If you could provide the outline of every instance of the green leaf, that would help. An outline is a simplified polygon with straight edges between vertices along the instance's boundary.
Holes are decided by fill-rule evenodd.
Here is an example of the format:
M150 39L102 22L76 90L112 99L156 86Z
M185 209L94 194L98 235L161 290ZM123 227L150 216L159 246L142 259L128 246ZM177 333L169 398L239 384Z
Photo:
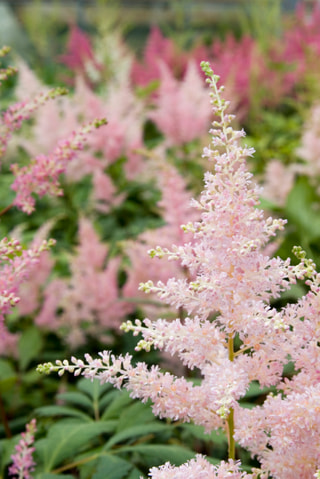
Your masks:
M10 463L12 462L11 457L11 456L14 452L14 447L18 444L19 438L16 436L9 439L2 439L0 442L0 472L3 468L4 470L5 465ZM1 476L2 478L1 473L0 473L0 478Z
M48 435L45 439L37 440L36 447L37 453L43 463L45 472L49 472L67 458L72 458L82 450L84 446L90 447L90 441L105 433L110 433L114 431L115 425L115 421L111 421L86 423L76 423L71 421L61 420L50 428Z
M113 400L110 405L104 412L101 418L102 419L110 419L119 417L119 416L121 412L127 405L133 401L130 397L128 392L124 391L123 390L120 394L117 390L118 393Z
M15 383L17 379L17 376L11 364L8 360L0 359L0 392L4 392L12 388L12 387Z
M136 445L120 447L119 453L129 452L130 453L139 453L143 458L143 463L149 467L156 466L160 465L168 461L173 464L180 465L195 457L195 453L192 451L184 447L176 445L146 444L136 444Z
M112 390L102 396L99 400L99 407L101 411L105 411L105 410L111 403L115 398L119 398L119 397L122 393L122 391L120 391L117 389L112 389Z
M35 327L30 327L22 333L19 339L18 347L19 353L19 360L20 368L24 371L33 359L38 358L39 354L43 347L43 338L39 330Z
M132 465L123 459L116 456L110 455L105 455L100 458L98 462L96 472L93 474L92 479L121 479L125 477L132 468Z
M46 406L40 407L35 410L36 414L40 416L68 416L77 417L89 422L92 422L92 418L83 412L76 409L64 406L53 405L50 405Z
M227 444L227 438L225 434L223 432L219 431L213 431L208 434L205 433L204 428L203 426L197 425L190 423L184 423L179 426L179 427L186 431L196 438L201 440L204 441L211 441L215 443L223 444Z
M134 468L127 477L127 479L140 479L142 477L142 473L139 469L135 468Z
M139 424L144 424L151 421L155 420L154 414L152 412L150 405L144 404L136 400L133 404L125 408L121 414L118 423L117 428L117 432L121 431L128 428L128 427L133 426Z
M252 409L257 406L256 405L254 402L252 402L240 401L242 402L240 404L242 408L248 409Z
M35 475L35 479L74 479L74 476L70 475L61 474L45 473L40 473Z
M252 381L250 384L249 388L246 393L244 397L246 399L257 397L262 395L263 394L267 394L272 391L274 391L274 388L266 387L261 388L259 383L256 381Z
M144 436L150 434L156 434L161 432L166 431L171 427L163 423L158 422L154 422L150 424L140 424L137 426L130 427L117 433L111 437L111 439L105 444L104 448L105 450L109 449L114 445L129 439L133 440L135 438L140 436Z
M92 409L92 402L88 397L87 395L80 392L64 392L66 393L62 393L58 394L57 398L60 400L64 401L69 402L78 406Z
M309 245L311 241L320 238L320 226L319 203L319 199L315 192L314 188L310 185L309 180L305 177L299 177L296 181L294 186L288 196L285 212L289 220L289 225L293 223L297 226L298 233L300 231L302 242L301 241L302 246Z
M78 382L77 387L78 389L86 394L94 401L98 400L101 395L112 388L112 387L109 383L104 384L100 384L100 383L98 379L93 379L92 381L89 379L83 378Z

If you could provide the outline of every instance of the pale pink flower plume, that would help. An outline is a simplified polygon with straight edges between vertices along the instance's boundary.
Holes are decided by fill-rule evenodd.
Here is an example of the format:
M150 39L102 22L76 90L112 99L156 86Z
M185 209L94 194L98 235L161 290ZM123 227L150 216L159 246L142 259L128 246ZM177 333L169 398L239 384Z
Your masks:
M41 106L49 100L65 94L67 90L60 88L56 88L45 93L41 93L32 100L19 102L11 106L1 114L0 123L0 158L4 155L6 151L8 142L11 137L13 132L20 129L23 121L29 119L32 114Z
M178 47L176 43L171 39L164 36L159 28L155 26L151 30L144 49L142 62L135 60L132 65L131 72L131 79L134 85L145 87L153 81L161 80L161 64L165 64L167 68L171 73L174 78L183 79L186 73L190 61L194 62L198 65L202 59L207 56L207 49L202 45L196 45L189 51L185 51ZM202 70L198 68L199 73Z
M17 307L20 315L29 315L35 312L40 307L41 291L51 272L54 262L48 251L44 251L35 265L29 270L28 280L22 283L19 288L19 294L20 300ZM47 237L54 222L50 221L38 229L30 247L36 247Z
M173 145L178 146L191 141L207 134L207 132L212 114L210 106L207 100L208 93L198 70L193 62L189 62L187 70L183 80L180 81L175 79L172 73L165 64L160 64L161 78L161 83L154 101L155 109L150 111L148 116L156 124L158 128L165 136L165 140L169 146Z
M181 77L184 71L186 62L186 54L183 52L178 52L175 44L171 39L165 38L159 28L153 27L148 38L144 52L144 57L142 62L134 61L131 72L131 78L134 84L142 86L148 85L151 81L159 79L161 77L160 70L160 62L165 64L175 77Z
M226 97L230 99L232 111L237 113L237 118L245 116L248 110L250 102L250 87L253 63L255 58L256 43L250 36L244 36L239 43L234 36L229 34L224 42L215 39L208 53L211 59L211 62L216 71L220 71L221 81L225 87L226 91Z
M243 36L239 42L231 33L224 41L215 39L211 47L207 53L215 70L220 72L221 80L225 87L225 96L230 99L230 106L232 111L237 115L237 119L241 120L247 115L250 108L258 101L265 105L274 105L278 104L282 97L290 91L293 85L286 80L285 72L283 73L278 70L273 70L268 55L274 56L271 48L269 53L262 52L256 40L247 35ZM276 51L278 53L279 45Z
M84 149L84 144L87 140L87 135L100 126L106 123L104 120L97 120L84 126L80 129L72 134L67 140L60 141L51 154L47 155L38 155L27 166L19 167L17 163L10 166L15 179L11 187L16 193L13 204L26 213L31 214L35 208L35 199L33 195L35 194L41 197L47 194L54 196L58 196L63 194L62 190L59 183L59 176L64 173L68 165L76 156L78 151Z
M237 410L237 425L235 436L240 445L249 449L260 461L262 470L268 471L271 477L279 479L310 479L314 477L315 471L319 468L320 460L320 416L319 412L320 390L319 384L305 388L305 393L292 393L282 400L281 395L268 397L262 406L257 406L251 410L245 409Z
M262 196L276 205L281 207L285 206L289 192L290 192L293 186L295 177L295 171L291 168L284 165L281 161L277 160L270 160L266 166L266 170L264 174Z
M0 340L0 355L11 355L16 356L17 352L17 342L20 334L9 332L5 324L5 315L9 314L13 308L19 303L22 284L31 277L36 267L40 264L42 255L46 254L49 247L55 243L52 239L48 241L44 240L33 245L27 250L23 250L18 240L9 240L5 238L0 241Z
M116 197L117 192L115 187L112 182L111 178L106 174L99 168L95 168L93 172L92 179L92 185L93 187L91 196L91 200L93 205L96 210L104 213L108 213L111 207L117 205L122 202L124 198L123 195L119 195Z
M48 284L44 292L44 302L41 310L35 321L37 325L50 330L54 330L63 335L64 339L70 346L75 347L85 343L88 334L101 340L110 341L109 330L117 330L128 312L132 311L132 305L122 300L117 282L117 278L120 258L107 258L108 252L107 246L99 241L98 236L89 220L83 218L79 225L79 243L74 254L70 258L71 277L66 279L57 279Z
M296 168L298 172L308 175L311 179L320 175L320 104L315 104L310 111L309 118L306 122L301 139L301 145L296 152L299 157L306 161L304 164L297 164Z
M116 357L110 351L102 351L96 360L86 353L85 360L74 358L38 366L44 372L57 371L61 376L66 371L126 388L132 397L151 401L154 414L177 421L190 422L203 426L206 433L221 427L227 432L230 458L234 457L233 436L261 461L261 471L250 476L267 479L269 470L275 479L293 479L299 470L299 478L308 479L319 469L319 387L318 383L320 358L318 317L320 288L320 275L315 272L315 266L298 247L294 251L298 259L297 265L292 265L289 259L266 256L265 247L284 226L285 221L266 217L258 207L260 191L247 169L246 160L254 151L243 144L244 131L235 131L231 126L234 116L226 113L229 103L222 98L223 88L217 86L219 77L212 72L209 64L204 62L202 66L211 88L210 94L213 111L218 119L212 123L210 146L204 149L203 156L210 161L213 169L205 174L203 191L198 199L191 201L201 218L186 223L182 228L193 237L191 241L168 248L157 246L150 252L152 256L175 262L188 273L155 283L151 280L139 286L144 292L156 294L163 302L178 310L177 318L173 321L160 318L128 321L121 326L123 330L141 336L136 349L150 351L153 347L179 358L184 367L200 371L201 382L195 384L186 378L164 372L156 365L150 367L140 362L133 364L130 354ZM253 380L261 386L274 386L288 393L286 398L280 394L268 397L264 405L251 409L241 409L239 404ZM269 304L299 280L304 280L311 291L296 305L289 304L278 310ZM236 477L250 477L240 471L238 465L224 464L215 470L205 463L203 477ZM290 380L283 380L283 367L291 361L297 365L296 375ZM179 468L171 474L171 467L166 465L163 473L153 470L154 477L179 477ZM192 477L201 477L202 471L193 464L191 470ZM234 344L235 336L240 340L239 347ZM310 370L309 382L304 379ZM306 464L300 468L302 458Z
M143 105L141 101L137 99L132 90L127 79L124 79L122 83L110 85L107 94L105 101L106 115L108 119L108 126L106 130L105 141L103 148L104 156L109 163L114 161L122 156L127 158L124 168L127 176L130 179L137 177L141 172L144 166L141 155L136 151L143 147L143 127L146 117Z
M89 167L86 173L98 168L103 169L107 166L123 156L127 157L125 168L128 175L130 177L141 169L141 157L134 151L143 146L143 124L145 120L142 103L135 97L125 78L121 84L110 84L104 97L99 97L82 82L80 77L76 84L76 90L72 102L78 112L77 115L83 115L92 119L103 116L107 118L108 123L104 131L98 130L90 137L89 144L89 150L82 159L82 163L88 164ZM73 169L66 173L69 180L73 178L76 170L76 164ZM95 158L95 153L102 153L102 158Z
M18 343L20 335L19 333L13 333L9 332L4 323L0 321L0 357L4 356L18 358L19 353L18 350Z
M245 133L234 131L229 127L231 116L222 116L221 123L214 122L212 146L204 150L204 156L214 161L215 174L207 172L205 176L205 188L199 200L192 202L201 215L200 221L190 222L184 226L185 231L193 235L193 241L182 245L173 245L171 249L156 247L151 254L159 258L166 256L188 271L188 275L169 278L166 282L159 281L155 285L151 280L140 287L146 292L154 292L166 303L194 314L194 319L170 321L160 319L152 323L147 318L143 326L138 320L134 325L129 322L124 324L124 329L142 333L143 338L138 347L148 349L153 345L178 356L185 366L199 368L204 376L201 385L194 387L184 378L178 378L168 373L163 374L155 366L149 372L145 364L139 364L135 369L130 365L129 358L113 358L107 352L101 353L102 359L92 360L87 356L88 365L76 360L72 368L81 371L84 367L84 375L100 377L101 381L109 381L118 386L124 383L134 397L151 398L155 414L203 425L207 431L223 426L224 420L237 400L243 396L250 382L256 378L263 384L277 384L280 380L281 365L286 361L286 355L279 346L278 323L274 321L275 311L271 310L267 303L270 298L277 297L295 281L295 270L288 263L276 258L272 259L264 255L261 249L283 224L281 220L264 219L262 211L256 208L259 190L251 184L251 175L246 171L245 158L253 152L238 143ZM239 355L232 362L224 345L228 335L237 331L246 348L254 348L247 361L245 356ZM215 310L220 312L218 320L212 323L210 319ZM228 153L218 154L216 148L225 146ZM227 105L220 107L223 113ZM109 369L110 360L113 366Z
M147 315L155 312L160 306L165 307L162 303L155 301L155 304L146 300L145 294L138 289L141 282L145 282L148 279L166 281L171 277L184 277L186 271L175 261L165 263L157 258L152 258L145 253L156 245L163 248L169 247L173 244L178 245L182 245L186 240L191 239L191 235L186 234L180 226L198 215L191 206L192 193L187 190L186 184L183 178L175 168L166 161L162 156L160 160L156 158L152 161L156 176L157 185L161 192L162 197L158 204L161 215L165 223L162 227L146 231L134 240L126 243L125 252L129 257L130 261L130 266L127 270L127 280L123 290L126 296L138 299L143 302L138 304Z
M22 58L18 58L16 62L17 66L18 73L17 77L17 81L14 92L16 97L20 101L27 98L34 98L40 92L47 92L47 89L44 84L40 81L32 70L26 62Z
M196 458L191 460L187 463L177 467L172 466L169 462L158 468L152 467L148 475L153 479L242 479L253 478L253 475L242 472L239 468L239 463L229 459L227 463L223 461L220 465L216 466L207 461L203 456L197 454Z
M54 240L44 241L27 250L23 250L20 244L17 240L8 240L5 238L0 241L0 265L1 269L0 284L0 319L3 320L3 316L9 313L12 307L16 305L19 301L18 290L21 283L27 279L34 265L39 263L39 258L41 254L54 244Z
M282 47L275 56L280 56L280 60L286 64L290 64L295 68L291 68L285 75L286 84L291 86L305 80L307 76L315 77L313 81L319 81L319 72L320 36L319 28L320 16L320 11L319 4L315 1L312 11L308 13L306 5L301 1L297 8L295 18L295 22L285 30L282 42Z
M107 118L108 125L102 130L92 131L86 142L86 149L80 153L74 161L68 164L65 173L68 181L78 181L86 175L93 174L98 170L102 173L106 167L122 156L126 156L127 161L124 167L130 179L140 172L143 166L141 155L135 151L143 146L143 127L145 116L142 103L134 95L127 78L123 78L121 83L110 83L103 96L99 96L93 92L80 76L77 76L74 95L44 106L38 113L32 131L32 136L30 140L20 139L19 143L33 156L40 150L47 154L55 147L60 138L70 134L79 128L81 118L85 117L88 121L93 121L97 118Z
M34 440L34 435L37 429L36 426L36 420L32 419L26 426L26 432L22 433L21 438L17 446L15 446L15 453L11 457L13 464L9 468L9 473L10 477L16 477L19 479L32 479L31 471L32 472L36 464L33 458L32 453L36 450L33 446Z

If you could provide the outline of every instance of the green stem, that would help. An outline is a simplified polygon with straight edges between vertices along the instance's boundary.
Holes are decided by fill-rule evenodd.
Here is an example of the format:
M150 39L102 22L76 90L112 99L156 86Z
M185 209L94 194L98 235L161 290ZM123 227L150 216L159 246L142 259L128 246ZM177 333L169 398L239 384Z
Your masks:
M228 455L229 459L235 459L235 451L234 430L234 410L231 406L230 411L227 420L228 432L227 430L228 436ZM234 351L234 341L232 333L230 333L228 337L228 347L229 359L230 361L234 361L235 354Z
M1 395L0 396L0 415L4 428L7 439L12 437L12 434L7 417L5 412L5 408L3 403Z
M0 216L1 216L3 215L13 207L13 203L12 203L6 207L2 210L0 212Z
M98 458L99 456L99 454L93 454L93 455L82 459L77 461L75 461L60 467L52 471L50 471L54 474L58 474L67 470L72 469L79 466L80 465L85 464Z
M231 459L235 460L235 441L233 436L234 432L234 409L230 407L230 411L227 419L228 429L228 458Z

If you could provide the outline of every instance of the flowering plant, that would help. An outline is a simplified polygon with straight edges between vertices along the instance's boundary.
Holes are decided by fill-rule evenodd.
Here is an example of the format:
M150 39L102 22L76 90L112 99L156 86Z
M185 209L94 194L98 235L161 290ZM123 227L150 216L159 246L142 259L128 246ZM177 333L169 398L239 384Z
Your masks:
M151 256L179 262L191 274L181 279L170 278L166 283L148 281L139 287L147 293L156 293L160 299L187 313L174 321L146 319L123 323L122 329L143 335L135 349L148 351L153 347L177 356L186 368L200 372L201 382L196 384L184 377L177 377L154 366L149 369L145 363L132 364L130 355L115 357L111 352L103 351L97 360L85 354L85 361L77 358L40 365L37 370L44 372L57 371L61 375L66 371L89 378L98 378L102 383L109 382L118 388L125 387L133 398L139 398L144 402L151 398L154 414L177 421L190 422L203 426L206 432L218 429L224 430L228 436L229 461L216 467L200 456L179 468L167 464L159 469L153 468L150 473L152 478L193 477L276 478L313 477L320 466L319 440L320 424L318 410L320 389L318 384L320 359L317 333L319 326L317 316L320 287L320 276L301 248L294 248L298 261L294 266L289 259L270 258L264 250L268 242L286 222L279 219L265 218L263 211L258 209L260 192L246 166L246 158L253 154L253 150L242 145L243 131L235 131L232 127L233 116L227 114L228 102L222 98L223 87L217 87L219 77L213 73L208 63L203 62L202 66L211 88L211 103L217 119L213 122L211 146L204 149L203 156L213 163L214 171L205 173L205 187L198 201L193 200L193 206L199 210L202 219L182 225L183 230L193 234L193 241L182 245L173 245L171 249L156 247L150 251ZM310 291L296 304L289 304L278 310L270 303L298 281L305 279ZM242 407L240 401L252 383L275 388L262 405L249 409ZM250 474L241 471L241 465L236 461L236 441L260 461L260 468L252 470ZM295 373L290 377L284 377L283 368L291 362L295 364Z
M32 419L26 426L26 432L21 434L21 438L18 444L15 448L15 454L10 458L13 460L13 464L10 466L9 471L10 476L17 477L20 479L33 479L29 472L33 471L35 465L32 455L35 449L33 446L34 440L34 435L36 431L36 420Z

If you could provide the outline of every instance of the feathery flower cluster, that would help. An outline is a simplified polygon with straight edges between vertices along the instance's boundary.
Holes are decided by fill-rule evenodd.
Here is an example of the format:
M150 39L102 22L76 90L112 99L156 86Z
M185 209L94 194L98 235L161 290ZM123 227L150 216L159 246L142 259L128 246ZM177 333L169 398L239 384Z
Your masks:
M0 319L3 319L3 315L7 314L11 308L19 302L19 298L16 294L19 286L27 277L30 268L37 262L39 257L42 252L47 250L56 243L54 240L44 241L39 245L27 250L22 250L20 243L16 240L9 240L5 238L0 241L0 265L1 269L0 288Z
M158 128L165 136L170 146L175 145L180 145L189 142L206 134L210 123L211 110L207 100L207 91L195 63L189 61L183 81L179 81L175 79L172 73L165 64L160 64L161 78L161 82L154 103L156 108L149 113L149 117L154 121Z
M14 200L14 204L23 211L29 214L33 212L35 207L35 198L31 195L35 193L41 197L47 194L54 196L61 195L62 191L59 185L58 177L65 171L68 164L76 155L78 151L83 149L88 134L102 125L106 124L106 120L96 120L84 126L78 131L73 133L69 139L60 141L54 151L49 155L38 155L28 166L20 167L16 164L11 165L11 169L15 177L15 179L11 187L17 194Z
M19 288L33 270L36 264L39 264L40 258L55 242L54 240L43 241L39 244L35 245L27 250L23 250L18 240L9 240L5 238L0 241L0 335L0 355L6 352L15 355L18 335L9 331L5 325L4 316L10 312L14 306L18 304L20 300Z
M226 113L228 103L222 97L223 87L217 88L219 77L213 73L208 63L203 62L202 66L211 88L211 102L216 119L213 123L211 146L204 149L204 156L213 164L214 172L205 173L205 187L198 201L193 200L192 204L199 212L200 220L187 223L182 228L193 236L192 241L167 248L155 247L151 252L152 256L178 262L189 273L181 278L170 277L165 283L148 281L140 286L143 291L156 293L162 301L179 309L179 317L174 322L163 319L128 322L123 325L123 329L143 336L136 348L149 351L152 346L178 357L185 367L199 370L203 379L198 386L191 381L160 370L157 366L148 367L144 362L133 366L129 355L116 357L107 351L101 352L97 360L85 354L85 361L75 358L39 366L39 372L57 371L61 375L66 371L129 389L132 398L151 399L154 414L200 425L208 432L221 427L227 432L230 459L235 460L235 439L242 443L261 462L261 469L250 474L241 473L240 465L230 462L215 469L202 457L177 469L165 464L162 469L152 469L151 476L155 478L190 477L227 478L258 477L266 479L270 475L276 479L291 479L299 470L299 477L311 477L319 468L319 446L318 381L320 360L318 311L320 288L320 277L316 272L312 261L306 259L301 247L295 249L298 265L292 266L289 259L271 258L265 253L266 244L284 227L284 221L265 217L258 207L260 190L254 184L246 166L246 157L252 154L253 150L242 145L243 131L235 131L232 127L233 116ZM270 396L260 408L244 409L239 404L252 381L257 381L260 386L276 386L288 396ZM271 307L270 301L278 297L299 279L306 279L311 291L296 305L289 305L279 310ZM283 368L290 360L297 364L297 374L290 380L282 378ZM181 310L188 312L186 318L181 315ZM235 337L241 341L236 348ZM310 465L302 467L303 461Z
M25 148L30 155L34 156L40 148L46 155L52 150L61 136L70 134L79 128L79 119L84 117L91 121L97 118L107 117L108 121L106 128L92 132L86 142L87 147L85 151L79 152L76 159L69 163L65 173L68 181L78 181L85 175L99 173L99 180L104 174L105 168L123 155L128 159L124 166L128 177L131 178L142 171L141 156L134 151L143 146L143 123L145 119L142 102L133 92L126 77L108 84L108 88L102 95L97 95L84 81L82 77L78 76L75 82L74 95L63 98L61 102L50 102L40 109L36 116L33 129L33 136L31 140L18 139L19 143ZM21 99L22 86L32 91L38 87L39 81L32 71L22 65L17 91Z
M150 280L160 280L164 282L171 277L183 277L185 273L183 268L176 262L167 263L152 259L151 255L145 255L148 249L152 250L157 241L161 238L160 243L161 247L170 247L173 243L177 245L182 245L187 238L180 225L186 221L198 218L198 213L190 207L191 193L187 189L186 182L176 169L171 165L162 156L158 156L152 159L156 173L156 180L162 196L157 206L160 207L161 215L166 224L159 228L145 231L134 240L127 242L125 251L130 260L130 267L127 271L127 279L123 289L124 295L128 297L137 298L142 301L142 308L146 315L153 314L158 314L159 306L168 309L164 304L158 301L146 300L145 294L138 290L139 285L145 278L145 271L148 270L148 276ZM192 234L188 239L192 240Z
M174 467L168 463L165 464L159 468L151 468L149 475L152 479L222 479L226 478L233 479L246 479L253 476L246 474L239 469L239 464L230 459L227 463L223 461L219 466L215 466L209 463L200 455L197 455L195 460L193 459L179 467Z
M44 290L44 301L39 313L35 318L35 322L39 327L56 331L62 335L64 341L72 347L76 347L84 343L87 336L96 337L105 342L110 342L109 331L118 329L123 319L132 309L132 305L121 298L117 280L119 265L119 258L108 258L108 247L100 241L89 219L82 218L79 223L79 231L78 236L79 242L74 255L70 256L70 278L55 278Z
M5 154L8 142L13 132L21 127L23 121L29 119L32 113L50 99L53 99L59 96L67 94L67 90L64 88L58 87L51 90L45 94L41 93L32 100L28 101L19 102L11 106L1 115L0 122L0 158Z
M33 471L35 464L32 455L35 449L33 446L34 440L34 435L37 429L36 426L36 420L32 419L26 426L26 432L21 434L21 438L18 444L15 448L16 452L11 457L13 463L9 469L9 473L10 477L14 477L20 479L32 479L31 472Z

